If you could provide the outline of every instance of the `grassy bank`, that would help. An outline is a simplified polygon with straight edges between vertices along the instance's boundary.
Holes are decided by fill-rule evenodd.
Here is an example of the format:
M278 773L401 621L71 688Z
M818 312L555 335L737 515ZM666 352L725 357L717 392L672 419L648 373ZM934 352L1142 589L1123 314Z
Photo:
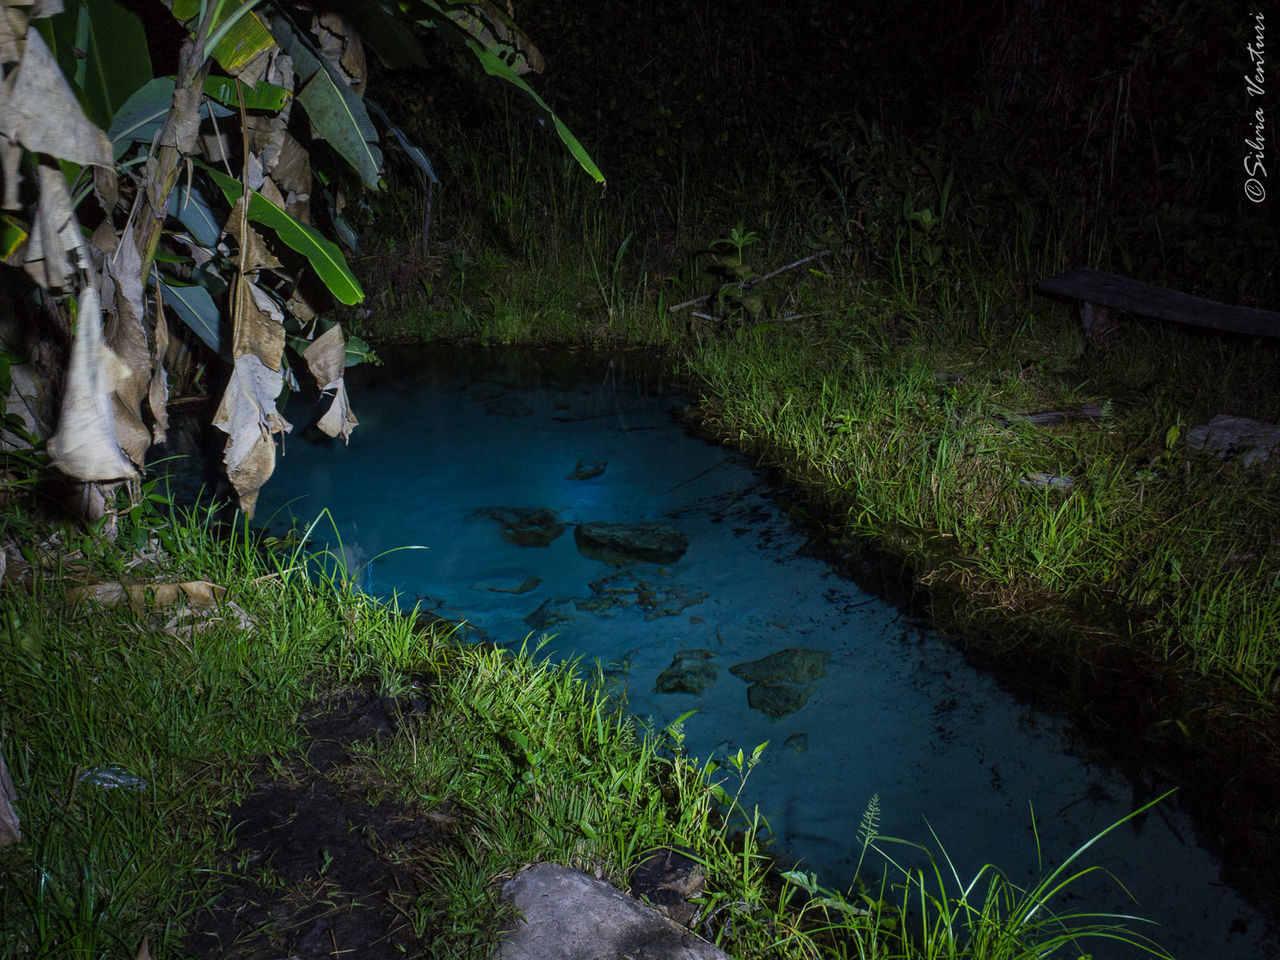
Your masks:
M1024 892L987 867L966 892L943 871L899 871L880 855L892 842L877 836L874 800L861 830L864 885L841 895L807 874L772 875L759 844L760 820L737 805L736 795L755 758L738 755L722 770L698 766L680 751L678 730L642 732L601 684L585 682L574 665L547 665L532 654L455 643L447 624L423 624L351 592L339 579L309 579L297 550L272 551L240 530L216 527L207 511L173 517L140 504L120 514L114 544L97 531L35 522L10 499L2 532L9 563L3 590L4 697L0 702L0 741L16 788L23 838L0 852L0 955L17 957L262 956L282 947L304 919L356 909L340 896L392 904L395 929L380 934L427 956L486 956L502 918L495 896L500 882L528 863L549 858L587 869L622 885L647 851L672 844L692 852L707 878L693 926L739 957L1016 957L1091 933L1120 936L1121 926L1104 917L1054 918L1040 905L1079 865ZM231 825L268 786L291 796L320 790L343 810L388 810L386 822L428 824L412 841L388 842L371 826L342 825L361 852L398 878L397 889L351 887L341 853L321 838L323 808L303 827L313 848L299 876L232 835ZM394 728L354 740L336 762L307 751L322 704L354 700L388 705ZM240 917L213 951L197 935L227 921Z
M864 122L826 156L795 165L736 159L733 171L695 171L659 189L638 185L601 196L556 154L530 148L508 154L455 147L452 173L467 190L438 198L432 256L415 256L404 241L421 221L421 198L399 193L385 203L363 260L375 304L357 329L367 337L638 346L665 351L701 384L706 426L812 484L842 537L876 541L953 599L959 619L1105 637L1188 674L1223 681L1262 704L1280 684L1280 476L1273 463L1248 467L1240 454L1220 461L1187 444L1190 432L1219 414L1273 421L1280 410L1280 345L1131 320L1107 349L1085 343L1072 307L1033 295L1035 282L1073 265L1126 270L1110 260L1111 238L1086 208L1052 201L1034 205L1007 185L1018 181L931 143L919 144ZM530 142L528 131L509 131L495 142ZM1029 415L1055 411L1059 422L1038 425Z

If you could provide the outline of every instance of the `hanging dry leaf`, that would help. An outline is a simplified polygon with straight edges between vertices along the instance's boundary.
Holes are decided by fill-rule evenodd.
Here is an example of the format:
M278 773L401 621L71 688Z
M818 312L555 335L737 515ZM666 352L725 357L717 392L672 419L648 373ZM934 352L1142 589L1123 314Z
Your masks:
M158 139L159 145L176 147L183 156L195 154L200 121L200 108L203 97L203 90L198 87L186 87L180 86L175 89L172 102Z
M260 191L271 203L278 207L284 208L286 204L285 197L273 180L267 178L261 186Z
M351 411L343 377L345 366L345 345L340 325L336 324L310 344L303 354L312 375L321 388L322 393L334 392L334 397L328 412L318 421L317 426L329 437L341 436L345 443L358 421Z
M110 278L115 292L114 301L104 304L114 317L108 345L124 366L127 374L117 383L113 392L116 435L122 449L135 464L142 464L151 442L151 433L142 421L141 409L144 398L149 395L151 376L151 352L141 317L145 316L144 289L141 272L141 259L137 249L133 227L131 223L125 231L115 255L104 262L103 275ZM110 289L104 282L103 291Z
M24 152L22 146L0 133L0 175L3 179L4 189L2 205L3 209L12 211L21 209L19 190L21 184L20 165ZM0 105L5 98L0 91Z
M340 14L331 11L319 14L313 26L313 32L317 34L319 49L324 56L337 70L347 84L359 97L364 95L367 77L367 66L363 43L353 24Z
M93 168L95 193L98 198L104 212L109 215L116 207L119 201L119 182L115 169L95 165Z
M107 262L107 270L118 289L116 300L122 298L126 301L132 315L137 318L145 315L144 297L145 293L145 286L142 274L142 258L137 245L137 236L132 218L123 232L117 251Z
M340 325L335 324L311 343L303 353L304 358L313 377L322 390L331 389L337 380L342 378L345 365L345 354L344 341Z
M13 63L22 59L22 41L27 31L28 13L24 10L16 7L0 6L0 63Z
M270 116L251 116L246 119L243 130L249 135L249 151L261 157L263 168L266 173L271 173L278 161L283 143L288 136L287 131L294 98L289 97L280 111ZM270 64L266 72L266 79L275 85L292 92L295 78L291 58L277 47L271 54Z
M168 427L167 408L169 393L167 373L165 367L165 358L168 348L169 334L161 300L157 296L154 336L154 349L151 379L148 394L148 403L154 422L152 430L152 441L157 444L165 442Z
M149 943L147 938L144 938L140 946L136 955L135 960L152 960L149 948Z
M349 441L349 436L359 422L351 410L344 380L338 380L334 386L334 397L329 409L317 422L317 427L328 436L333 437L341 436L345 443Z
M306 299L300 289L295 288L286 303L286 310L304 327L309 327L318 314Z
M199 142L200 152L207 161L213 164L230 164L235 162L236 145L228 131L223 130L216 132L202 132L199 136Z
M49 430L48 422L50 411L45 385L32 364L22 364L9 367L11 387L4 408L7 416L14 416L19 419L25 432L40 439L47 437ZM13 433L7 425L0 429L0 449L24 449L31 445L25 439Z
M17 793L3 758L2 752L0 752L0 848L14 844L21 840L20 821L15 808L18 800Z
M286 134L280 148L278 161L271 170L271 176L280 189L288 193L295 193L309 197L312 184L310 158L305 148L294 138Z
M267 247L260 234L252 228L242 216L242 210L244 201L242 196L236 202L226 223L225 231L235 239L238 245L244 248L244 272L251 273L263 269L275 269L280 267L281 263Z
M113 390L127 374L127 369L103 341L101 312L96 291L90 285L81 292L76 332L58 429L47 444L52 464L62 472L84 481L106 480L136 477L136 470L123 453L117 438L112 400Z
M119 248L119 236L113 223L109 219L102 221L92 234L91 241L95 248L105 254L112 254Z
M235 281L236 301L235 312L236 320L233 332L232 356L252 355L272 370L280 371L285 341L285 334L282 326L283 314L266 293L242 276Z
M47 290L60 290L74 286L74 266L82 260L80 250L81 238L65 179L58 168L42 165L38 169L39 201L23 258L26 271L41 288Z
M475 6L485 13L485 19L478 18L466 7L461 6L449 8L447 15L485 47L492 49L505 46L511 49L503 58L515 73L522 75L530 72L541 73L546 65L543 56L524 33L517 28L503 11L489 0L476 0Z
M84 165L115 166L112 148L106 134L85 116L48 47L38 31L27 30L26 47L11 88L7 83L0 88L0 132L35 153L43 153Z
M236 357L231 377L212 424L228 434L224 458L229 477L239 497L242 510L251 518L256 503L257 492L274 470L275 449L274 434L292 430L291 425L275 410L275 401L283 386L283 373L278 369L271 369L251 352Z

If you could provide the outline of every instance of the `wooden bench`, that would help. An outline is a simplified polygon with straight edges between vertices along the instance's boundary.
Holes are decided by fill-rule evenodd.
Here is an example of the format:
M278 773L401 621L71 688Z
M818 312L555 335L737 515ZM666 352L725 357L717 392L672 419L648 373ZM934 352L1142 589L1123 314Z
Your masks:
M1038 286L1040 292L1078 300L1086 339L1103 343L1111 340L1116 324L1109 314L1113 309L1147 317L1249 336L1280 337L1280 312L1230 305L1169 290L1125 277L1090 269L1078 269L1042 281Z

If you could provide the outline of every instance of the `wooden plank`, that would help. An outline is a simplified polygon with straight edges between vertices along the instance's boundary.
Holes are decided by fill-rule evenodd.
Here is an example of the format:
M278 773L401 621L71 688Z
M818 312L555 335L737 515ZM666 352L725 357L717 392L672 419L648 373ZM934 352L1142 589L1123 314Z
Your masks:
M1089 269L1079 269L1042 281L1037 288L1042 292L1067 297L1088 303L1099 304L1136 314L1180 323L1255 336L1280 337L1280 312L1230 305L1173 291L1117 275Z

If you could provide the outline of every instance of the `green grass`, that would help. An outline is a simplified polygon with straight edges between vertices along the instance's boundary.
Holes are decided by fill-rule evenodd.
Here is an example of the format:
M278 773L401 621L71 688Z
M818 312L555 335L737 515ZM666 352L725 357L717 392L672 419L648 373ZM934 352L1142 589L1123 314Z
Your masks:
M36 523L10 498L2 533L29 563L23 583L6 583L0 648L6 667L0 738L17 791L24 838L0 852L0 956L134 958L145 938L156 959L184 956L182 938L197 926L201 908L233 881L257 875L250 860L228 861L227 812L249 791L257 769L279 770L299 742L298 716L319 694L369 682L388 697L425 682L430 708L400 724L394 736L358 747L342 775L344 788L447 823L430 847L383 851L419 883L403 908L431 956L486 957L503 918L495 895L500 881L528 863L548 859L586 868L624 886L631 867L653 847L678 844L701 859L708 879L696 926L738 957L886 957L1038 957L1035 946L1117 933L1117 920L1049 921L1047 900L1064 875L1058 871L1027 893L995 879L975 921L967 893L925 886L924 874L897 868L874 848L874 816L864 822L863 867L881 874L877 895L823 891L812 876L774 874L762 848L768 825L739 804L742 786L761 753L729 757L720 769L685 756L678 722L664 732L640 729L598 674L584 678L577 664L550 664L523 647L513 652L455 643L449 629L429 629L354 592L339 570L316 580L296 543L269 550L242 526L220 527L209 510L170 514L142 502L119 512L114 543L101 531ZM167 601L164 585L198 581L227 587L216 609L186 612ZM151 584L135 605L74 598L73 585L121 582ZM102 768L139 779L138 788L99 786L79 774ZM1046 922L1029 923L1032 907Z

